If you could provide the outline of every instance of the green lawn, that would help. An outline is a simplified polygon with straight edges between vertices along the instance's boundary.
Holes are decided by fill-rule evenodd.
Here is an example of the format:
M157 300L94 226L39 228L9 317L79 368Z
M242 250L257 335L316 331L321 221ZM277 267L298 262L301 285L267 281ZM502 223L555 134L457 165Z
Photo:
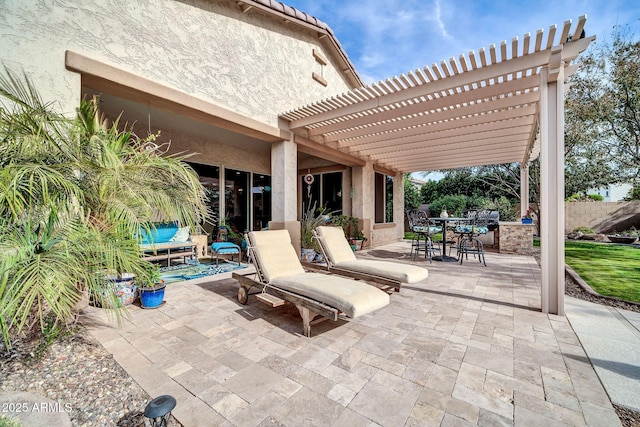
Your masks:
M580 241L566 240L565 245L565 263L575 270L594 290L602 295L610 296L629 301L640 302L640 249L629 246ZM534 245L539 247L539 240L535 239Z
M640 249L628 246L577 241L565 241L565 262L572 268L595 290L602 295L612 296L623 300L640 302Z

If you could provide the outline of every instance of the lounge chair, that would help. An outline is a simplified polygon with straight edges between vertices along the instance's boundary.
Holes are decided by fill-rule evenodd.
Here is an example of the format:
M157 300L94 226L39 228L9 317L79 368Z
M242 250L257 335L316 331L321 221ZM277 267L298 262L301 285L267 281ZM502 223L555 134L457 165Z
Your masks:
M239 282L238 299L242 304L247 304L250 288L255 287L261 288L261 293L256 294L258 299L275 307L288 302L295 304L301 315L303 322L304 335L309 337L314 318L319 315L335 321L342 317L354 318L372 312L389 304L389 295L381 290L357 281L317 272L306 272L300 263L300 259L292 244L287 230L267 230L247 233L248 250L256 270L256 280L234 272L231 276Z
M313 231L326 260L328 272L367 281L385 290L393 289L399 291L402 283L415 283L428 278L428 270L417 266L396 262L372 260L358 259L351 249L340 227L320 226Z

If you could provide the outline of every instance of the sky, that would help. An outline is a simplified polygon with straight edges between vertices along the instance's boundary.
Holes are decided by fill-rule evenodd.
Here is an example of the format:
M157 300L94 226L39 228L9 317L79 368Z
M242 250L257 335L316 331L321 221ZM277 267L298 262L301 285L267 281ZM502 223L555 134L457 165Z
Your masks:
M530 33L533 41L537 29L543 29L547 33L550 25L557 24L556 42L564 22L570 19L575 24L581 15L587 14L585 29L586 36L596 35L596 43L611 40L612 31L616 25L628 26L632 33L640 35L640 0L557 0L535 1L505 0L323 0L283 0L285 4L316 17L330 26L365 84L373 83L464 54L467 58L470 50L477 52L482 46L487 50L492 43L499 47L501 41L506 40L510 56L511 39L516 36L522 40L525 33ZM438 175L426 178L437 179Z
M570 19L575 23L581 15L587 14L586 36L597 35L597 40L610 40L614 25L628 25L636 34L640 32L640 0L559 0L533 1L507 0L337 0L283 0L284 3L323 21L331 27L366 85L463 54L467 55L471 49L478 53L478 49L506 40L510 51L511 40L515 35L521 40L528 31L534 38L536 30L543 28L546 34L550 25L556 24L560 30L565 21Z

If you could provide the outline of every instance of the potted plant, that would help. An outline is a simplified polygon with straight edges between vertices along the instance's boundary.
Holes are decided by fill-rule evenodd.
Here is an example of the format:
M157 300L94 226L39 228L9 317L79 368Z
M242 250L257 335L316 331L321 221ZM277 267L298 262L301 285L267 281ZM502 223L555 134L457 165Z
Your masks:
M142 308L157 308L163 303L166 284L164 280L161 277L159 266L149 262L145 272L146 273L142 279L138 284L139 288L140 300Z
M530 207L525 214L521 219L522 220L522 224L533 224L533 221L532 210Z
M358 230L356 227L355 232L353 238L349 239L349 242L351 246L354 251L362 249L363 245L367 240L367 239L364 235L364 234L363 230Z
M137 286L134 281L135 277L135 273L128 273L124 273L114 274L110 274L106 277L111 286L108 288L111 288L115 294L115 297L120 306L124 306L131 305L137 297Z
M308 208L303 212L301 224L301 259L305 262L312 262L316 257L316 253L319 252L319 248L313 236L313 230L317 227L326 224L329 217L324 208L320 208L316 209L317 204L314 202L312 205L310 202Z

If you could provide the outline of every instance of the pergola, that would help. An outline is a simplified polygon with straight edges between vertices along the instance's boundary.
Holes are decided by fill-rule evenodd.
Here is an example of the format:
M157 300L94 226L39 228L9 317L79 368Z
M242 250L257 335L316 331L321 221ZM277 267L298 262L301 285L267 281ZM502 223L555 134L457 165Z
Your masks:
M528 209L528 163L539 155L541 159L542 312L564 315L564 96L566 79L577 71L577 64L570 64L596 37L584 37L585 16L581 16L573 29L571 20L564 22L556 43L557 26L550 26L545 39L544 30L538 30L533 38L528 32L521 41L515 36L511 41L509 50L507 41L468 54L404 74L281 114L281 118L288 121L296 142L302 145L324 147L374 164L387 170L398 172L411 172L519 162L521 166L521 210Z

